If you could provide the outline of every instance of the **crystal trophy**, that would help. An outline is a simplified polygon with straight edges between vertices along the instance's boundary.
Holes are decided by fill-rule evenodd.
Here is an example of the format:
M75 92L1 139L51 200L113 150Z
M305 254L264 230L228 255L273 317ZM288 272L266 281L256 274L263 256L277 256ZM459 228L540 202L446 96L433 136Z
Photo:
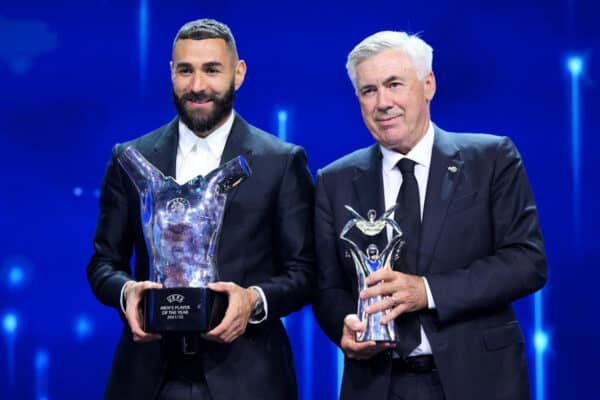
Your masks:
M345 204L345 208L355 217L348 221L342 230L340 238L349 244L349 250L357 275L358 293L367 288L366 279L371 273L381 269L393 269L392 264L399 258L400 252L405 242L402 237L402 232L397 222L389 217L398 205L396 205L387 210L377 219L375 210L368 210L366 219L349 206ZM398 339L394 320L382 325L380 320L389 310L369 314L365 311L368 306L383 300L385 296L378 296L363 300L358 295L357 315L360 320L366 324L366 329L362 332L357 332L356 337L357 342L369 341L382 342L397 342ZM393 233L392 238L381 252L373 242L367 245L364 251L353 241L346 236L354 228L367 237L374 237L381 233L387 226L391 226Z
M233 159L204 176L198 176L181 185L169 176L165 176L133 147L129 146L119 155L118 160L138 191L140 202L141 223L149 258L149 280L162 284L163 288L146 290L144 294L144 330L153 333L199 333L208 331L220 322L227 306L227 295L209 290L206 285L219 279L215 252L224 213L227 193L252 173L243 156Z

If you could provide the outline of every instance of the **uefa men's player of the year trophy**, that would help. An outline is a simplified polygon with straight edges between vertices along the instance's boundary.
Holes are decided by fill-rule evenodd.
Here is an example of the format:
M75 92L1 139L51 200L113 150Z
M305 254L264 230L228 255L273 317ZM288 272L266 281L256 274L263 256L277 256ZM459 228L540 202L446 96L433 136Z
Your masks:
M356 333L356 341L397 342L398 338L394 320L381 325L381 319L389 310L368 314L365 310L368 306L383 300L384 296L378 296L364 300L360 298L360 292L367 288L366 279L371 273L381 269L393 269L393 262L397 261L405 241L402 236L402 232L397 222L389 217L396 208L397 204L384 212L380 217L376 219L376 211L371 209L367 213L366 219L351 207L345 204L345 208L355 217L348 221L342 230L340 238L350 245L349 250L354 264L357 277L358 298L357 317L367 325L365 331ZM367 245L364 251L353 241L346 237L349 231L355 227L364 235L368 237L374 237L381 233L388 225L392 227L392 238L382 251L373 243Z
M169 176L165 176L140 153L133 146L129 146L118 156L118 160L138 191L140 201L141 223L149 258L149 280L162 284L163 288L146 290L144 294L144 331L163 334L175 333L190 334L207 332L221 321L227 306L227 298L225 294L212 291L206 285L219 279L215 251L223 217L227 193L252 173L244 157L240 156L222 165L204 177L198 176L181 185Z

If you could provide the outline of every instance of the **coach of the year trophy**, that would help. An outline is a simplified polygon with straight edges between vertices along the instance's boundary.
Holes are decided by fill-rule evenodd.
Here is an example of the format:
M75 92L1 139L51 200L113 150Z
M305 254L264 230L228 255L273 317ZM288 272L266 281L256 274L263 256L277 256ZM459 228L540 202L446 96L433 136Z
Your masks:
M149 280L162 284L163 288L146 290L144 294L144 330L153 333L199 333L207 331L220 322L227 304L226 295L209 290L207 284L218 281L218 271L215 256L216 247L223 216L228 191L243 181L251 172L244 158L240 156L222 165L205 176L198 176L181 185L169 176L165 176L133 147L129 146L119 155L118 160L138 191L139 196L142 228L149 256Z
M357 332L356 341L396 342L398 339L394 320L382 325L380 320L389 310L369 314L365 311L368 306L382 300L382 296L365 299L360 299L360 292L367 288L366 279L371 273L381 269L393 269L393 263L398 259L401 249L405 242L402 237L402 232L397 222L389 217L397 206L391 207L377 219L375 210L368 210L366 219L351 207L346 204L345 208L355 217L348 221L342 230L340 238L349 244L349 250L357 276L358 299L357 316L367 326L363 332ZM364 250L346 236L352 228L356 228L367 237L374 237L381 233L387 226L391 226L393 232L392 238L381 252L374 243L368 244Z

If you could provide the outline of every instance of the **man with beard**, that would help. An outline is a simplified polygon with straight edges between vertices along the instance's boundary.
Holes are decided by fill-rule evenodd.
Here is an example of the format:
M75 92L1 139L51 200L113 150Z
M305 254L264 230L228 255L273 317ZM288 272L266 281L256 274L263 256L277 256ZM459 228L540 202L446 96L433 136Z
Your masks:
M234 94L243 82L246 70L245 62L239 59L234 39L228 27L218 21L203 19L185 24L177 34L173 46L171 69L174 102L179 116L168 124L135 140L115 147L103 181L99 220L94 240L95 251L87 268L87 275L94 294L101 302L118 310L125 323L105 393L106 399L230 399L242 397L246 399L293 399L298 396L290 346L280 318L300 308L307 303L313 281L313 258L312 217L313 185L303 148L280 141L271 135L250 125L233 111ZM138 193L116 159L123 150L132 145L166 176L173 176L180 185L199 175L204 175L240 154L245 157L253 174L229 193L222 223L217 258L221 282L209 284L209 288L228 296L228 306L222 322L202 336L186 337L162 337L143 331L139 306L145 289L161 287L156 283L148 281L148 253L141 228ZM130 268L130 259L135 250L135 269Z

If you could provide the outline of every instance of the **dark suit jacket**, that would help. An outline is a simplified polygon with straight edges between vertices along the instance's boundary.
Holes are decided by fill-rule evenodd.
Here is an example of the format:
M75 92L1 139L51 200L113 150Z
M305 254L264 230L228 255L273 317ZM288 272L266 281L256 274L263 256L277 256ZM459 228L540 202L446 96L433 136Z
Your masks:
M435 310L419 312L419 317L430 342L447 400L529 399L528 378L522 332L511 305L513 301L540 289L546 281L546 262L535 203L520 156L510 140L492 135L447 133L436 127L422 225L418 274L427 278L436 306ZM345 253L346 245L339 238L340 231L352 215L343 208L347 203L364 216L369 209L375 209L379 216L384 210L384 204L380 149L377 144L346 156L319 171L316 192L315 223L319 294L314 308L319 324L333 342L340 344L344 316L357 311L356 277L352 261ZM367 361L346 360L342 388L342 399L388 398L392 355L383 353ZM354 241L362 240L361 247L367 247L367 240L355 236Z
M248 124L237 115L220 162L225 162L239 155L245 156L254 174L228 194L217 255L219 273L221 281L232 281L244 287L256 284L263 289L268 305L268 319L263 323L248 326L245 334L229 345L205 341L202 357L207 382L214 399L237 399L241 394L248 399L293 399L298 397L290 345L280 318L300 308L308 302L314 280L313 217L313 181L306 164L306 155L300 147L282 141ZM104 178L100 203L100 213L94 243L95 252L87 268L87 275L95 296L103 303L119 310L120 290L125 281L134 275L137 280L148 279L148 255L141 228L138 193L115 158L130 143L166 175L174 176L178 138L178 119L138 139L115 147ZM106 399L151 399L156 395L165 371L165 355L160 342L140 344L133 342L129 327L126 322L118 345L105 395ZM135 267L133 272L129 262L135 249Z

